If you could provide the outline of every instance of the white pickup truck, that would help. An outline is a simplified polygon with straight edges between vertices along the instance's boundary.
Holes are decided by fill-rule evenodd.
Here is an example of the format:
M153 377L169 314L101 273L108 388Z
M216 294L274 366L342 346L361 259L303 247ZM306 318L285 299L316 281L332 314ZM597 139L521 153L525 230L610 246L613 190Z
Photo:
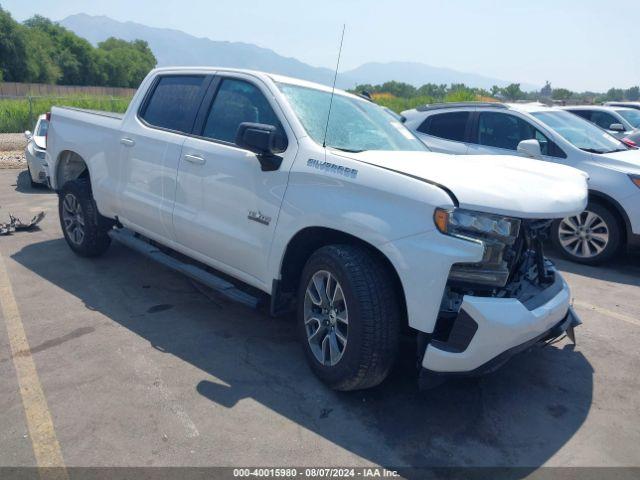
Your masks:
M495 369L515 353L564 334L580 323L570 307L570 288L543 255L541 243L550 221L582 212L587 202L586 174L569 167L497 155L478 163L461 156L432 153L398 121L371 102L348 93L299 80L258 72L211 68L170 68L153 70L143 82L124 115L54 107L48 133L47 159L50 185L59 193L59 214L64 235L71 249L84 257L103 254L114 237L161 259L164 263L227 292L259 292L269 299L273 315L295 310L300 339L312 370L330 387L344 391L375 386L386 377L396 358L401 331L416 333L420 378L426 387L449 375L478 374Z

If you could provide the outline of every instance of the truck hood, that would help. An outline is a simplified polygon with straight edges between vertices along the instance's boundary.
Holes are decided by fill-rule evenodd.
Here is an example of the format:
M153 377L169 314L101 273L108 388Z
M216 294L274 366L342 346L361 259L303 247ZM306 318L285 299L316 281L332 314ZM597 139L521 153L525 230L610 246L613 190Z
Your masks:
M462 208L522 218L560 218L581 212L586 206L588 193L587 188L587 174L572 167L514 156L496 155L473 155L463 156L426 152L367 151L358 153L340 153L339 155L387 169L440 186L453 194Z

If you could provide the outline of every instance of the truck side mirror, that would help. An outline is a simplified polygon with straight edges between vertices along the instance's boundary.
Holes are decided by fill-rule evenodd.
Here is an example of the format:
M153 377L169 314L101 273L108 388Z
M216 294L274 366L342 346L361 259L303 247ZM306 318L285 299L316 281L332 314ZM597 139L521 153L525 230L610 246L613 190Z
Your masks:
M534 139L528 139L520 142L517 147L517 152L527 157L534 158L539 158L542 156L540 144L538 140Z
M272 171L278 169L282 161L282 157L275 154L286 150L286 140L277 132L277 128L272 125L247 122L243 122L238 127L236 135L235 143L238 147L246 149L256 154L261 165L262 171Z
M24 133L25 138L28 140L30 140L32 136L32 132L28 130L27 129Z
M614 123L610 125L609 130L617 132L624 132L625 130L625 128L623 124L619 123Z

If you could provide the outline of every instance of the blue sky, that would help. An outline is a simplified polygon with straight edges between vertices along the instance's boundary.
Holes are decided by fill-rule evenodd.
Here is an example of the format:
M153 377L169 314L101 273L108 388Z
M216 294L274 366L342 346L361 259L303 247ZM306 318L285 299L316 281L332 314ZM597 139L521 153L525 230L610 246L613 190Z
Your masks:
M316 66L334 67L342 22L347 24L341 69L348 69L370 61L415 61L510 80L542 85L548 79L553 86L581 90L604 90L614 85L625 88L640 83L639 33L637 11L629 5L593 0L448 0L367 0L322 0L318 1L272 0L268 2L253 0L195 0L191 1L125 0L94 1L78 0L0 0L0 4L20 22L36 13L58 20L75 13L106 15L121 21L132 21L152 26L174 28L195 35L218 40L241 41L256 44Z

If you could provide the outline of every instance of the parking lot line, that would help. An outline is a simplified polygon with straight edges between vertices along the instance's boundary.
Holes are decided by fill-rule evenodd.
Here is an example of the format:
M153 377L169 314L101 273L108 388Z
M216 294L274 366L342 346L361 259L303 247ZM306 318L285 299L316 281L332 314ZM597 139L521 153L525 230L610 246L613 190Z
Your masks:
M596 306L582 301L574 300L574 304L575 306L591 310L613 318L621 320L636 326L640 326L640 320L614 311Z
M2 255L0 253L0 305L7 329L10 347L18 381L33 450L38 467L54 469L41 472L45 478L68 479L68 476L52 420L31 352L13 290Z

